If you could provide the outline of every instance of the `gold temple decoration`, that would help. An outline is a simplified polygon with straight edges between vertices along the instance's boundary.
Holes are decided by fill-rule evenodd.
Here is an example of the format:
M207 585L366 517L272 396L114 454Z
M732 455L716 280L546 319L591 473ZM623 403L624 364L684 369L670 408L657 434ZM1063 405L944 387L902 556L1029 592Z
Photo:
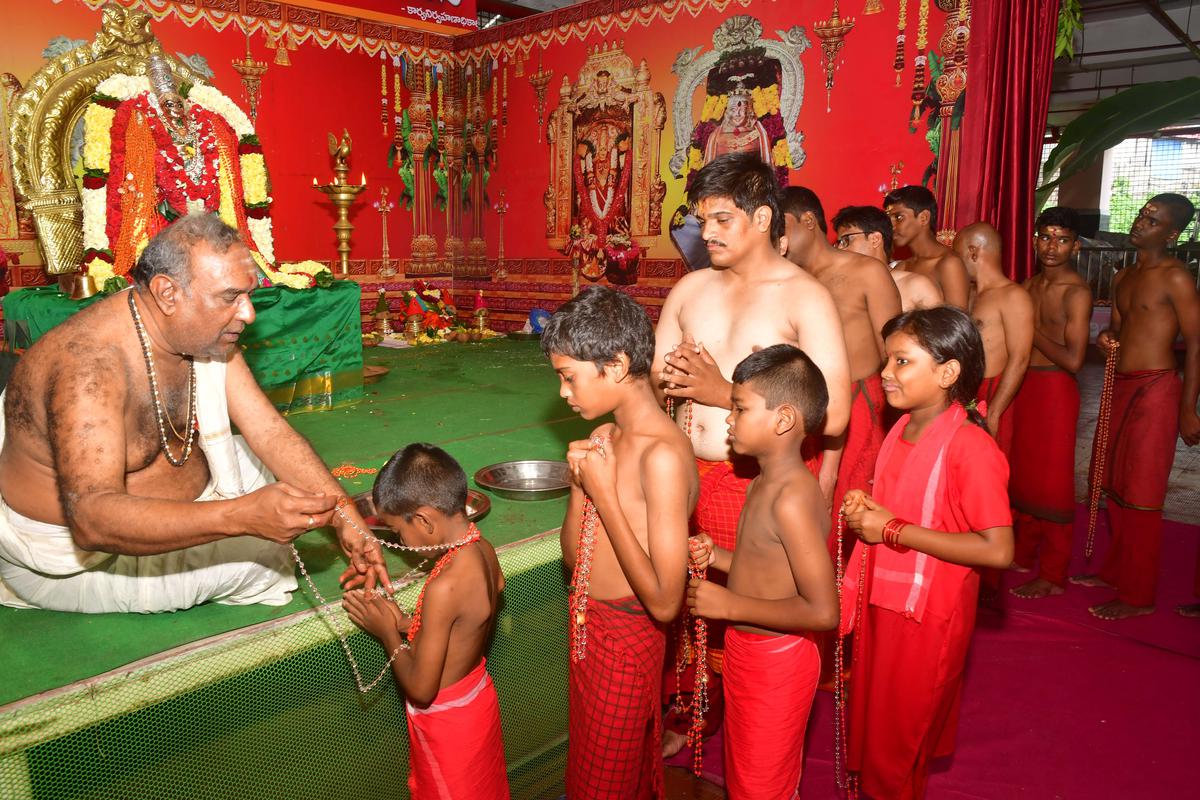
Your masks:
M485 276L488 272L488 251L485 234L485 214L487 207L485 196L485 176L489 155L494 159L496 143L495 104L500 77L493 64L486 62L475 66L473 89L469 96L464 132L466 141L465 161L469 180L469 189L471 208L471 237L466 248L465 274L475 277ZM489 117L487 108L490 84L494 113Z
M395 203L388 199L388 186L382 186L380 190L380 198L373 203L374 209L380 214L382 235L381 264L378 274L382 279L394 276L397 272L390 259L387 218L389 213L395 208Z
M273 38L268 41L268 47L275 50L274 64L278 66L290 66L291 64L288 51L293 51L297 48L288 30L285 28L281 34Z
M537 72L530 74L529 79L535 93L536 102L535 106L537 115L538 127L538 143L542 142L545 107L545 98L548 85L553 75L552 71L543 70L541 54L539 54L539 63Z
M71 139L98 84L114 74L144 74L149 56L156 52L168 60L178 79L202 84L205 80L180 60L162 53L161 45L150 31L150 15L113 4L105 7L101 15L102 27L92 42L53 58L29 80L12 108L10 131L14 182L22 207L31 213L49 274L58 275L78 270L83 256L82 208L71 155Z
M429 171L426 162L426 152L433 140L432 117L432 64L416 62L406 71L404 78L410 93L408 112L411 124L410 142L413 160L413 183L412 192L413 236L411 242L411 257L404 270L407 275L437 272L437 242L430 232L433 194Z
M943 71L935 83L939 101L939 123L941 127L941 150L939 154L936 184L939 190L938 206L941 211L938 216L942 228L938 233L939 241L948 237L952 243L957 224L956 220L958 172L962 132L952 123L954 108L966 87L968 47L970 35L970 0L958 0L958 11L949 13L946 18L944 31L939 43L944 57Z
M905 50L908 0L899 0L899 9L895 55L893 63L893 67L895 74L895 87L900 88L905 64Z
M930 0L920 0L919 11L918 31L914 55L915 72L911 98L913 106L911 117L911 123L915 126L920 116L920 107L924 100L926 92L927 56L925 50L927 43L928 19L930 7Z
M884 11L884 8L882 0L867 0L861 13L864 15L871 15L880 13Z
M257 61L252 58L250 50L250 35L246 34L246 53L242 59L235 59L232 63L232 67L241 77L243 88L243 95L248 105L251 121L256 124L258 104L260 99L262 77L268 69L267 64L262 61Z
M340 273L344 275L349 274L350 237L354 227L349 221L348 215L349 209L356 201L359 194L366 189L365 177L360 185L351 184L348 179L349 170L348 161L352 146L352 142L347 130L344 130L342 140L338 141L332 132L328 134L329 152L334 161L334 179L332 184L318 185L314 184L315 188L327 196L337 209L337 217L333 226L336 238Z
M827 113L831 112L831 93L834 82L834 76L837 66L837 58L843 46L845 37L851 32L855 23L853 18L840 18L838 1L834 0L832 12L829 19L816 21L813 25L815 35L820 39L821 43L827 100Z
M470 74L450 63L442 70L438 85L440 118L438 122L439 137L438 144L443 167L446 173L446 205L444 210L445 238L443 242L441 272L460 274L464 263L464 254L461 187L465 159L468 149L464 128L464 122L470 109L464 109L463 86L470 83Z
M499 198L493 207L498 217L499 239L497 257L497 274L503 271L505 258L504 251L504 217L508 212L510 207L505 197L505 190L499 191Z
M900 161L889 166L889 171L890 173L889 190L894 191L900 187L900 176L904 167L904 161Z
M547 138L550 144L550 181L543 198L547 216L546 234L550 248L566 251L572 241L571 230L581 222L576 219L577 196L588 197L591 193L583 186L575 186L577 150L591 143L581 140L588 128L606 120L628 126L628 141L614 141L606 148L597 148L596 163L605 162L612 157L612 151L621 152L627 161L621 169L630 170L626 217L627 233L633 242L647 248L654 244L661 231L662 202L667 189L660 177L661 136L666 123L666 106L662 95L652 90L647 62L643 60L636 66L618 41L591 47L574 86L566 75L560 88L558 106L551 112L547 129Z

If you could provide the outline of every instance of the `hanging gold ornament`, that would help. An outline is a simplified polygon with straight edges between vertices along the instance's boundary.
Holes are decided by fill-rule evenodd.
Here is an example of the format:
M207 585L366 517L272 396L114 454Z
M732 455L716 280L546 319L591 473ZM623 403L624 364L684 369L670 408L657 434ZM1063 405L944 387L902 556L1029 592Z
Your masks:
M911 98L913 104L912 117L912 123L915 124L920 115L920 107L924 99L926 91L926 65L927 57L925 51L927 44L928 19L930 0L920 0L918 33L916 42L915 69L914 81Z
M866 0L866 3L861 13L864 15L878 14L884 11L882 0Z
M898 34L896 40L896 47L893 68L895 72L895 85L898 89L901 85L902 77L905 64L905 48L908 0L900 0L898 23Z

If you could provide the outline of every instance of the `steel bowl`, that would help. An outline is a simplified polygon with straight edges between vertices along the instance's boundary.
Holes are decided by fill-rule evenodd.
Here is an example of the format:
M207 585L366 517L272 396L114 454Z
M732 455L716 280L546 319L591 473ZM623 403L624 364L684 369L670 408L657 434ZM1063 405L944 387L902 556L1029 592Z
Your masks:
M368 524L373 534L382 540L399 543L399 537L388 527L378 520L371 491L367 491L351 497L360 515ZM491 501L486 495L479 491L468 489L468 494L466 508L468 519L473 522L483 517L490 511Z
M505 498L516 500L543 500L563 496L569 492L570 486L568 464L564 461L542 460L516 460L498 463L482 468L475 473L474 480L479 487Z

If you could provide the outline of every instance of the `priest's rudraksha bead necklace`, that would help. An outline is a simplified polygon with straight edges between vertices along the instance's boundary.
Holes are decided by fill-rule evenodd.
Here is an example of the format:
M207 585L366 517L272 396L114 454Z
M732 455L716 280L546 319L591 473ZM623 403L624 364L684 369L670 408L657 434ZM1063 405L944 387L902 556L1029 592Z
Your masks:
M196 406L196 381L194 360L188 357L189 385L189 396L186 427L187 433L186 438L176 430L165 408L161 398L149 339L135 300L135 291L130 290L128 294L128 302L145 361L151 390L152 401L159 437L161 450L169 463L176 467L182 467L189 459L194 441L197 427ZM177 459L169 450L164 419L178 439L184 443L181 456Z

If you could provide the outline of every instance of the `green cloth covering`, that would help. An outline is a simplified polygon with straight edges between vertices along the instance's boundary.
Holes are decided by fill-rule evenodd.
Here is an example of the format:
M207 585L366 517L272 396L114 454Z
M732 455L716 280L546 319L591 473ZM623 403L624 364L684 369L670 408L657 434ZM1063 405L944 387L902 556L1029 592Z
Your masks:
M498 339L479 343L453 343L398 350L377 347L364 350L366 363L390 368L390 372L368 387L364 402L327 413L301 415L290 421L331 469L346 464L369 469L379 469L395 451L414 441L430 442L446 449L465 469L471 488L478 488L470 478L479 468L510 459L563 459L570 441L583 439L604 420L584 421L558 396L559 382L537 343ZM315 604L302 578L300 588L285 607L207 605L175 613L90 615L0 607L0 641L21 644L0 649L0 705L99 674L188 643L311 608ZM565 497L533 502L509 500L487 492L492 510L477 523L485 536L498 547L561 526L568 501ZM347 565L330 529L303 534L295 544L325 599L340 599L336 580ZM374 473L340 480L351 496L372 489ZM396 579L417 561L386 552L390 575ZM514 605L519 599L510 595L505 602Z
M331 409L358 402L363 398L359 285L350 281L335 281L329 288L299 291L283 287L258 288L251 297L258 317L242 334L241 344L247 362L261 387L281 413ZM9 348L28 348L58 323L103 298L99 295L76 302L53 287L36 287L14 291L3 298L5 337Z

